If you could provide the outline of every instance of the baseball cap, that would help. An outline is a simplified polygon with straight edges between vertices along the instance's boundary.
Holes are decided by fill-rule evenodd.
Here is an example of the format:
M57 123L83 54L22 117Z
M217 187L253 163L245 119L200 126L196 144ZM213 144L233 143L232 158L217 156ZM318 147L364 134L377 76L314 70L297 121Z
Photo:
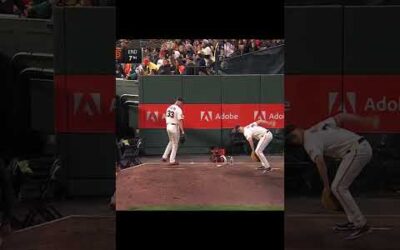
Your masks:
M242 127L240 125L236 125L233 130L233 132L237 133L239 128Z
M184 99L181 97L177 97L176 100L179 101L184 102Z

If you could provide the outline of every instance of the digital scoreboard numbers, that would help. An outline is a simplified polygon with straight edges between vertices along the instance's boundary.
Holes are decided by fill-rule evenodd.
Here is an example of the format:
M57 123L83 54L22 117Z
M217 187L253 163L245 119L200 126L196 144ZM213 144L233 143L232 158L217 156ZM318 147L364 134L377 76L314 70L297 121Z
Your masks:
M138 49L116 48L115 54L116 58L116 61L119 63L131 63L136 64L141 63L142 59L142 51L140 48Z
M142 51L139 47L139 49L126 49L125 52L125 63L141 63L142 59Z

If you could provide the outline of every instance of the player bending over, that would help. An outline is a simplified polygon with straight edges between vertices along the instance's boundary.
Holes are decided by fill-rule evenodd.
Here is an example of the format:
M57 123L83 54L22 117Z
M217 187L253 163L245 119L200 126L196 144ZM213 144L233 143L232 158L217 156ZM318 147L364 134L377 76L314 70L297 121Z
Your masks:
M257 168L261 170L271 171L272 169L268 161L263 152L268 145L272 141L273 137L272 133L267 129L259 125L266 125L271 123L264 120L259 120L244 127L237 125L234 130L237 132L244 134L244 135L248 142L252 150L252 154L255 153L261 161L262 166ZM253 139L258 140L257 148L254 147L254 143Z
M168 107L166 111L166 128L169 139L169 142L164 153L162 157L162 162L166 162L169 155L169 165L176 165L180 164L175 160L179 144L180 136L181 134L184 135L183 121L184 117L181 107L183 106L183 99L179 96L174 104Z
M365 117L349 114L339 114L325 120L306 130L290 125L285 128L286 143L294 145L303 145L310 158L316 164L324 186L323 194L332 192L343 208L349 222L341 224L336 224L334 231L351 231L350 235L345 239L355 239L370 231L367 221L358 207L349 190L349 188L352 183L372 157L372 150L370 145L366 139L348 130L342 128L343 124L357 124L377 128L379 123L378 118ZM342 159L332 184L330 185L327 172L327 167L324 160L324 156Z

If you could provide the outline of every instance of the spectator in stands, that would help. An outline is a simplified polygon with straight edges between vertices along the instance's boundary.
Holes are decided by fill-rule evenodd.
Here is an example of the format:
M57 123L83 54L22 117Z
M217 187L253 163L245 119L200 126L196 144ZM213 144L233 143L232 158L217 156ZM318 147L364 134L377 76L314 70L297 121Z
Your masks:
M185 57L186 53L185 46L182 44L180 44L178 48L178 51L182 57Z
M185 46L185 56L190 55L188 56L193 57L194 53L194 51L193 46L189 43L188 42Z
M158 56L160 52L160 49L159 48L155 48L151 50L150 55L150 60L155 63L158 61ZM158 66L158 63L157 64Z
M32 18L36 18L47 19L51 17L52 13L52 2L48 0L32 0L28 6L27 5L28 17Z
M216 65L220 68L226 58L234 56L239 56L243 54L283 44L283 40L278 39L272 40L265 40L253 39L249 40L243 39L219 40L213 39L191 40L162 40L154 39L154 41L145 45L143 48L144 52L143 57L148 59L148 64L139 65L135 70L136 76L156 74L159 68L163 68L158 74L167 74L165 70L163 66L165 59L169 60L169 66L174 74L214 74ZM127 47L128 40L119 40L116 46ZM132 74L130 68L125 74ZM186 60L189 56L190 60Z
M151 60L147 57L146 56L143 60L143 65L144 75L153 75L157 74L158 69L157 65L150 61Z
M181 54L180 53L178 50L173 50L173 56L175 60L179 58Z
M249 52L254 52L259 50L259 48L257 44L256 45L256 40L252 39L251 41L250 39L250 45Z
M262 44L261 40L257 39L255 41L255 45L259 48L261 48Z
M136 71L134 67L132 67L129 73L126 77L127 80L137 80L138 78L138 73L137 75Z
M235 46L230 42L227 40L224 41L223 50L224 50L223 53L224 57L229 57L233 54L235 50Z
M195 52L196 54L202 51L202 42L199 41L196 46L195 48Z
M207 66L211 65L214 61L213 52L213 50L212 50L208 40L203 40L202 45L202 49L201 51L204 56L205 61Z
M247 52L245 52L246 45L243 40L239 40L238 45L238 54L241 55Z
M123 72L124 76L130 75L128 74L131 72L132 64L128 63L124 63L126 64L123 64Z
M159 69L161 69L159 68L163 65L165 58L163 57L159 57L159 59L158 59L156 64Z
M188 75L195 75L195 68L196 66L194 62L193 63L193 58L191 56L187 55L186 58L185 73L183 74Z
M135 72L138 78L140 77L138 76L143 76L145 74L144 71L144 66L142 62L141 64L140 64L135 68Z
M197 53L196 62L197 74L200 75L206 75L208 74L206 68L206 62L204 58L204 56L201 51Z
M116 78L125 78L125 76L123 72L123 68L122 68L121 64L116 64Z
M26 8L24 2L21 0L0 0L0 14L13 14L26 15ZM14 6L16 6L16 10L15 11Z
M171 56L169 60L171 67L171 74L178 74L177 64L176 59L175 59Z
M180 59L178 60L177 61L178 66L177 66L179 74L182 75L185 73L185 65L183 61L183 60Z
M171 66L169 62L169 60L165 59L164 58L162 66L159 67L158 74L161 75L171 75Z

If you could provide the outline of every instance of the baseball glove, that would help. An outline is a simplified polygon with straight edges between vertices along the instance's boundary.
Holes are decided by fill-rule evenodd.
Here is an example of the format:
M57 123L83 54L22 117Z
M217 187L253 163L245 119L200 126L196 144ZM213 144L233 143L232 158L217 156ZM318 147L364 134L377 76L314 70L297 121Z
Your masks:
M253 151L252 150L251 156L250 156L253 161L260 162L260 160L256 153Z
M337 199L332 192L328 191L323 191L321 199L321 204L322 202L323 207L329 210L338 211L344 211L343 208L340 203Z
M179 142L181 143L179 144L184 144L186 140L185 134L181 134L180 137Z

